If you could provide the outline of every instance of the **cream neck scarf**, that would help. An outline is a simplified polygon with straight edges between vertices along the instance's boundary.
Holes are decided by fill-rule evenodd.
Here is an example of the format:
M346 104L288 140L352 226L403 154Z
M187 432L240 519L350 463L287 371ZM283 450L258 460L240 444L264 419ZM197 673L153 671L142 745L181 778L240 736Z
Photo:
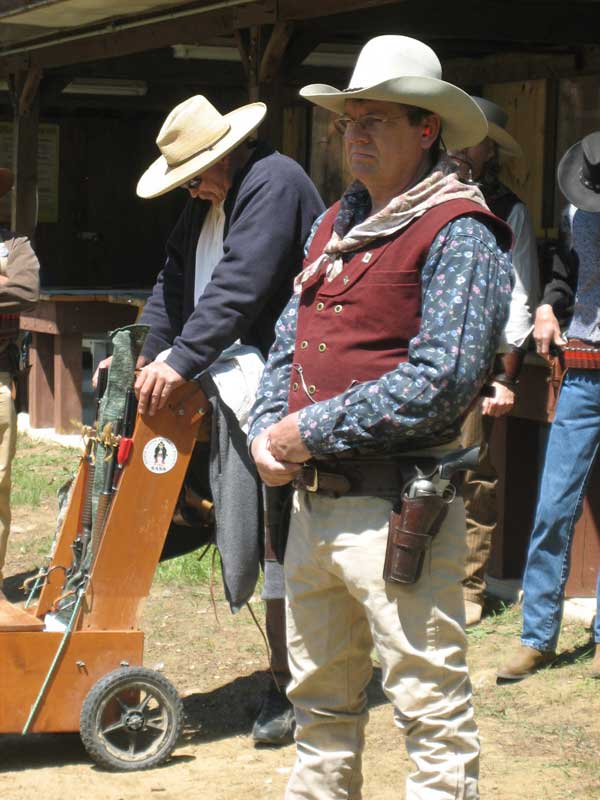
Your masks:
M344 193L331 237L320 256L297 275L294 284L294 293L300 293L308 280L325 270L326 279L331 282L343 269L343 255L361 248L374 240L392 235L433 207L450 200L469 200L487 209L483 195L477 186L462 183L454 172L448 173L448 161L443 157L426 177L405 192L393 198L386 207L356 224L352 224L358 211L365 201L370 203L367 190L359 181L353 182Z

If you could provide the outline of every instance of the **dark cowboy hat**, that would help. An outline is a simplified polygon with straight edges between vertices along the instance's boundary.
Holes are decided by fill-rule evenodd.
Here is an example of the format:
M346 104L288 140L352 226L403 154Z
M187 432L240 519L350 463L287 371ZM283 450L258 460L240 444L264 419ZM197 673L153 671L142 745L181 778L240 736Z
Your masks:
M600 132L595 132L585 137L570 148L563 156L558 166L557 173L558 184L565 197L578 209L591 212L600 212Z
M1 197L8 193L12 187L14 182L14 176L13 172L9 169L5 168L0 168L0 197Z

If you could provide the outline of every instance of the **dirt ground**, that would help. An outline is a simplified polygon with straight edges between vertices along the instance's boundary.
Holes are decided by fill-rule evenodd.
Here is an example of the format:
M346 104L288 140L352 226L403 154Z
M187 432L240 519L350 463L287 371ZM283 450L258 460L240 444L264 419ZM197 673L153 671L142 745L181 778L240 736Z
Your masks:
M90 761L77 735L0 736L0 796L4 800L62 800L66 798L93 800L177 800L188 797L216 800L274 800L281 797L294 759L294 747L255 749L248 735L267 679L264 644L247 611L233 617L217 591L218 621L215 617L207 586L155 583L144 614L143 627L146 634L145 666L161 665L184 699L186 722L184 734L170 761L159 769L131 774L112 774L100 770ZM557 666L513 687L496 687L494 669L517 639L519 624L518 609L506 609L489 617L470 634L470 659L477 717L482 739L481 797L489 800L590 800L600 797L600 684L586 676L590 658L589 633L576 623L566 623L561 640L563 655ZM369 800L387 800L403 797L403 784L409 765L400 736L393 726L392 710L380 691L377 669L370 687L370 717L364 766L365 780L364 797ZM41 560L53 527L55 501L45 501L37 511L17 508L10 545L5 591L12 600L18 599L22 576ZM257 599L252 606L262 619L262 604Z

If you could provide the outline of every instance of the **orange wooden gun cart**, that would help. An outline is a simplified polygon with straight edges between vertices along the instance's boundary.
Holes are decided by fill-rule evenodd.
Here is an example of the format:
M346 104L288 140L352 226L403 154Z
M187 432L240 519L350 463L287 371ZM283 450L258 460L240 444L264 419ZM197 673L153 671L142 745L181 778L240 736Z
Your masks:
M66 573L73 561L73 544L80 529L88 462L82 457L68 507L49 565L46 580L36 605L25 610L12 605L0 594L0 733L79 732L89 754L104 767L128 770L148 768L164 761L172 752L182 728L182 704L173 686L159 673L143 668L144 633L139 629L140 612L148 595L200 426L208 411L208 401L197 383L189 382L173 393L167 405L153 416L136 416L131 449L110 506L99 545L80 596L74 596L71 624L56 632L46 630L44 621L62 593Z

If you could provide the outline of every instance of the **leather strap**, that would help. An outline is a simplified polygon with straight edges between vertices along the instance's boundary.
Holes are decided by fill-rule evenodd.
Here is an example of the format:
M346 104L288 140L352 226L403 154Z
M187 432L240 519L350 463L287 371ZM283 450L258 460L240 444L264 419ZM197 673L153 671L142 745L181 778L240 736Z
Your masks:
M311 493L318 493L336 497L345 495L354 496L380 496L392 498L398 497L405 482L413 472L414 460L407 459L403 462L394 459L366 460L340 460L333 461L315 460L303 465L302 469L293 482L294 487Z
M301 472L297 475L293 483L296 488L312 493L322 493L335 496L340 496L348 494L351 490L352 486L350 481L345 475L334 473L319 469L316 464L307 464L302 467Z

